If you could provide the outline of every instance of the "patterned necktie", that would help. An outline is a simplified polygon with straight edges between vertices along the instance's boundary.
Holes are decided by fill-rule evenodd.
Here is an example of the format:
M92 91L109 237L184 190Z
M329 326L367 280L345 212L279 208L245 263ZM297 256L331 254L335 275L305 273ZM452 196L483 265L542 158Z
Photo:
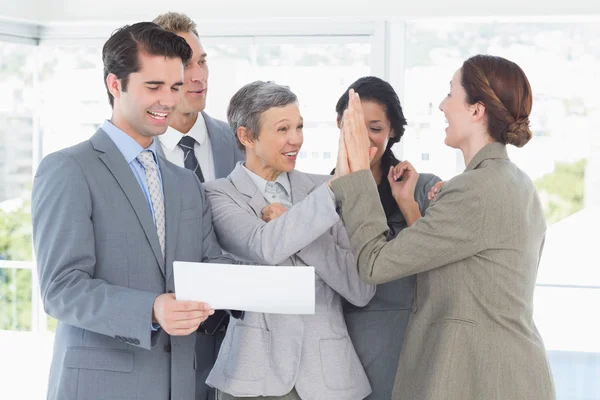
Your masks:
M158 170L152 151L146 150L140 153L137 157L137 159L142 165L145 171L146 178L151 202L154 213L155 224L163 257L165 256L165 213L164 202L160 180L159 179Z
M196 141L194 138L187 135L184 135L179 142L178 145L183 150L184 154L184 166L185 168L193 171L198 177L203 184L204 182L204 178L198 161L195 155L194 148Z
M282 184L278 182L267 182L266 186L265 191L266 196L269 203L278 202L285 206L288 209L292 207L292 203L290 202L286 191Z

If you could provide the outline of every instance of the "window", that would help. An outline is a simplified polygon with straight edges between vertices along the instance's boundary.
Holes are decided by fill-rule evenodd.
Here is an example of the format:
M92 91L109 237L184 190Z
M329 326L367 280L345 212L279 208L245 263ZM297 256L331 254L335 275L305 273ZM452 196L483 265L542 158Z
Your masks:
M600 398L598 382L600 367L600 327L584 307L600 303L600 274L595 262L596 225L600 218L600 134L597 128L600 121L600 104L597 98L600 88L597 72L600 68L600 25L589 23L473 23L418 20L407 24L406 37L405 106L409 126L403 140L404 158L413 161L419 172L431 172L447 180L464 170L462 155L444 145L444 117L437 107L447 92L452 75L470 55L485 53L505 57L520 65L530 80L534 96L531 126L534 137L522 150L509 146L509 154L513 161L534 180L544 204L549 226L535 294L535 320L547 346L559 399Z
M303 149L297 162L297 168L305 172L328 174L335 166L335 160L322 156L326 152L337 154L338 141L335 108L338 99L350 84L360 77L371 74L371 45L368 36L349 36L347 37L288 37L284 38L270 37L251 38L240 44L241 39L223 44L223 38L209 38L203 40L203 45L207 53L210 72L207 112L214 117L225 120L227 106L231 97L241 86L254 80L270 80L290 87L293 92L297 94L304 121L304 140ZM311 154L310 158L301 154L305 152Z
M31 266L26 262L32 260L30 201L32 170L34 151L33 108L35 97L33 85L35 74L35 46L0 42L0 118L3 122L0 126L0 329L17 330L31 330L31 297L32 287Z

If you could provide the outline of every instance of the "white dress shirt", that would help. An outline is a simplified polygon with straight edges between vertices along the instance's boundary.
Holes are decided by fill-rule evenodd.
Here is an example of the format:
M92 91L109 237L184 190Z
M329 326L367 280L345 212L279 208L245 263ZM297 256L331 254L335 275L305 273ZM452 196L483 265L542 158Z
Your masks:
M200 166L205 181L215 180L215 171L213 155L210 140L205 121L201 113L198 113L197 121L186 135L195 139L196 143L194 147L194 153ZM162 135L158 136L161 145L167 160L181 167L184 167L184 154L183 150L178 144L184 134L169 126L166 132Z

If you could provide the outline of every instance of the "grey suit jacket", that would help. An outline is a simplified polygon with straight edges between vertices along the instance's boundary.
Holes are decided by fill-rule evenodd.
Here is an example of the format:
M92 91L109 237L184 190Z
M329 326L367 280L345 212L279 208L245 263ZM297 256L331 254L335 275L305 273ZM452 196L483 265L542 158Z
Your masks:
M230 258L223 255L217 242L211 222L211 212L198 178L191 172L176 166L158 157L165 197L166 235L166 262L162 255L157 234L149 207L138 182L120 151L104 131L99 131L89 140L45 157L40 164L34 182L32 200L34 242L43 304L47 313L58 320L48 393L48 398L53 400L86 399L138 399L142 398L173 399L193 399L195 394L195 370L197 361L194 350L196 335L171 337L162 330L151 332L153 302L159 294L174 291L172 264L174 260L190 261L231 262Z
M375 287L360 281L345 231L340 222L325 182L330 177L305 174L296 170L289 173L293 207L280 217L268 223L261 220L261 209L269 204L239 163L228 178L209 182L206 188L213 212L215 230L224 249L237 257L264 265L312 265L316 271L316 310L314 315L291 315L246 313L243 320L231 320L216 363L207 380L208 384L234 396L279 396L287 394L295 386L302 400L326 399L347 400L363 399L371 392L371 388L348 335L342 312L341 296L358 306L365 305L373 296Z
M391 241L386 243L387 226L382 208L377 205L377 192L370 171L361 171L333 181L332 187L341 205L342 216L355 253L361 278L370 283L382 283L417 273L416 295L412 314L400 359L393 395L394 400L405 399L546 400L555 398L553 383L543 343L533 321L533 295L538 265L544 241L546 227L544 215L534 186L530 179L509 161L504 144L492 143L483 148L472 160L464 173L448 181L431 204L425 215Z
M373 389L367 400L387 400L391 399L398 362L408 323L411 312L416 276L413 275L377 285L376 293L367 306L363 307L357 307L347 302L344 303L344 312L349 334ZM431 174L420 174L415 189L415 198L423 216L429 206L428 193L432 186L441 179ZM389 228L387 240L391 240L408 226L400 210L396 212L388 217L387 222Z

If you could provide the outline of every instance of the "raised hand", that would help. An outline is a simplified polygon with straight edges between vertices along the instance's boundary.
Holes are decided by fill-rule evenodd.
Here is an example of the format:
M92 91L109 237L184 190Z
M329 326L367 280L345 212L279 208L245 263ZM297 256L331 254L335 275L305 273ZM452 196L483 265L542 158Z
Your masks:
M348 107L344 112L342 120L343 124L343 135L346 148L348 163L351 172L370 169L370 163L374 156L377 150L375 147L371 147L367 129L364 120L364 115L359 95L350 88L349 95L349 103Z
M394 167L390 167L387 178L390 185L393 198L399 203L401 202L414 201L414 193L419 174L409 161L403 161Z

